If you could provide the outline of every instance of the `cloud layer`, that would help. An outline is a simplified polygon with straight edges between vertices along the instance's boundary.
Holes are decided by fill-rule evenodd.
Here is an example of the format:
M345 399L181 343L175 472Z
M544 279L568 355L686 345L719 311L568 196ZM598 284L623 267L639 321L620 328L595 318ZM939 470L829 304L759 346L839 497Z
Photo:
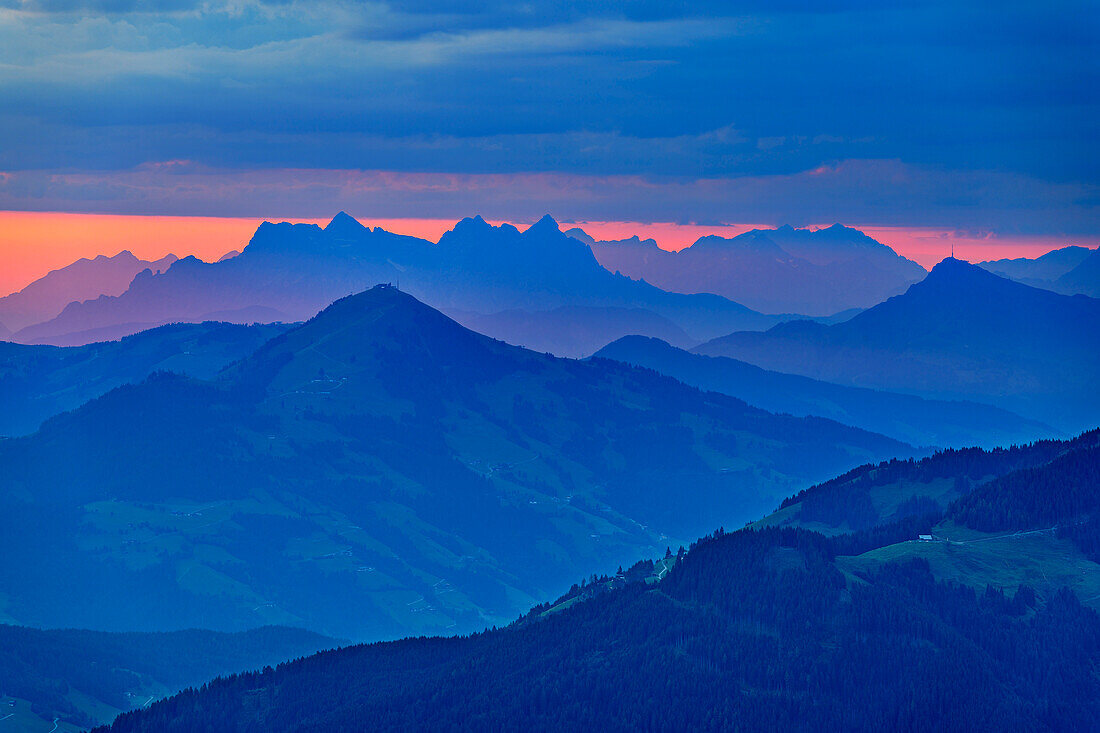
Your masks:
M319 172L289 215L316 215L312 197L341 177L362 181L386 170L405 184L419 174L472 182L480 197L439 193L435 182L423 190L369 191L372 198L416 211L389 215L459 215L460 211L427 212L423 206L454 201L480 209L508 201L515 186L539 201L538 175L554 176L554 200L566 216L587 217L593 201L611 208L594 215L611 219L649 205L643 191L660 189L675 218L816 221L872 210L896 223L1096 233L1100 147L1095 131L1100 83L1100 16L1088 2L968 4L953 2L872 3L586 2L465 3L422 0L394 4L332 0L159 0L0 0L0 170L12 176L0 185L0 207L82 207L73 202L99 200L100 210L142 212L183 200L202 213L249 215L265 205L259 194L203 199L198 188L150 195L151 163L179 160L271 192L302 189L303 171ZM831 171L829 191L812 184L820 170ZM772 200L803 193L805 203Z

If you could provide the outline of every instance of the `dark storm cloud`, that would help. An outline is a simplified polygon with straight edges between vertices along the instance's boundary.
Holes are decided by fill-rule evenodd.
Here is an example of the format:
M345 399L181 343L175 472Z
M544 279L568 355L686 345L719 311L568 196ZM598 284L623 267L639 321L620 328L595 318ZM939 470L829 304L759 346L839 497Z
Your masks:
M848 3L568 2L562 0L474 3L418 0L393 4L340 2L128 3L124 0L36 0L0 17L0 170L125 169L147 161L183 159L226 169L332 168L494 174L553 171L565 174L726 178L792 175L848 160L885 160L946 174L986 171L1081 189L1080 207L1096 212L1088 192L1100 175L1100 146L1097 141L1100 16L1089 3ZM939 208L930 200L914 202L907 216Z

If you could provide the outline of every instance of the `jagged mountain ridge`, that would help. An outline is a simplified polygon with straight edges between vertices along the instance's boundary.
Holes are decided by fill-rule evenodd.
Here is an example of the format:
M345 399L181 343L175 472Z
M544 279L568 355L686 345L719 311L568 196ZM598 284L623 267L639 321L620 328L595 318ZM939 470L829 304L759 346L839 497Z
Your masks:
M687 295L665 292L649 284L610 273L601 267L587 246L563 234L549 216L522 232L510 225L492 226L479 217L464 219L436 243L368 228L341 212L323 229L314 225L262 224L240 256L211 265L186 257L160 276L138 276L125 294L70 305L55 319L20 330L15 337L24 342L55 342L72 334L128 323L150 324L201 319L209 314L259 306L277 309L289 320L305 319L335 299L378 283L400 283L402 288L436 307L460 317L465 313L488 315L510 310L547 311L568 306L640 313L635 329L612 329L611 338L644 329L654 320L649 314L668 320L698 341L736 329L764 328L784 320L784 316L765 315L715 295ZM540 351L556 334L542 334L536 320L522 342Z
M141 260L126 249L113 256L100 255L94 258L82 258L65 267L50 272L19 291L0 298L0 321L8 331L7 336L28 326L56 317L69 303L82 301L104 295L114 296L123 292L140 272L147 269L154 273L166 270L178 259L172 253L156 261Z
M611 242L597 242L580 230L570 230L577 238L589 244L604 268L645 280L667 290L689 293L705 292L716 293L764 312L798 313L825 316L849 309L869 307L903 290L926 275L923 268L861 232L838 224L814 231L785 226L771 230L753 230L729 239L707 235L679 252L661 250L654 240L629 239Z

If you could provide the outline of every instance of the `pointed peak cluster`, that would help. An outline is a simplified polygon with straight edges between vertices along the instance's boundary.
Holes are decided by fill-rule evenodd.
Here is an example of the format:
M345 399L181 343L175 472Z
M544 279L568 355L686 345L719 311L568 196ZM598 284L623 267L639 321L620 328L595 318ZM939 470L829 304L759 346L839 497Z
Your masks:
M324 228L325 233L337 236L356 236L370 230L344 211L339 211Z
M487 222L480 214L470 217L466 217L457 222L451 230L444 235L450 234L463 235L467 236L472 235L485 234L492 231L495 228Z
M351 224L362 226L359 221L346 212L341 210L333 217L325 228L326 230L334 226L339 226Z
M527 229L525 233L533 233L537 234L555 232L560 232L560 228L556 220L548 214L546 214L534 224Z
M506 223L496 226L488 223L480 214L460 220L444 237L455 234L461 237L484 236L494 233L510 236L519 235L543 236L549 234L562 234L558 223L548 214L522 232L511 224ZM582 230L571 230L573 233L566 236L588 237Z

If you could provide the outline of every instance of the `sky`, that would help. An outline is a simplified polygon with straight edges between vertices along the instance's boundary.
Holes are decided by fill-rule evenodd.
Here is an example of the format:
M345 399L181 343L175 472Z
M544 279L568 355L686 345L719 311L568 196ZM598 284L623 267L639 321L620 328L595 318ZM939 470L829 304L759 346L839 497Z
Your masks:
M870 2L587 0L349 2L328 0L0 0L0 210L229 219L328 219L341 208L368 220L451 221L480 212L486 219L531 222L548 212L560 220L690 227L809 226L839 222L921 243L929 232L985 248L980 259L1032 245L1050 247L1100 241L1100 15L1093 2ZM15 234L0 229L0 257L12 258Z

